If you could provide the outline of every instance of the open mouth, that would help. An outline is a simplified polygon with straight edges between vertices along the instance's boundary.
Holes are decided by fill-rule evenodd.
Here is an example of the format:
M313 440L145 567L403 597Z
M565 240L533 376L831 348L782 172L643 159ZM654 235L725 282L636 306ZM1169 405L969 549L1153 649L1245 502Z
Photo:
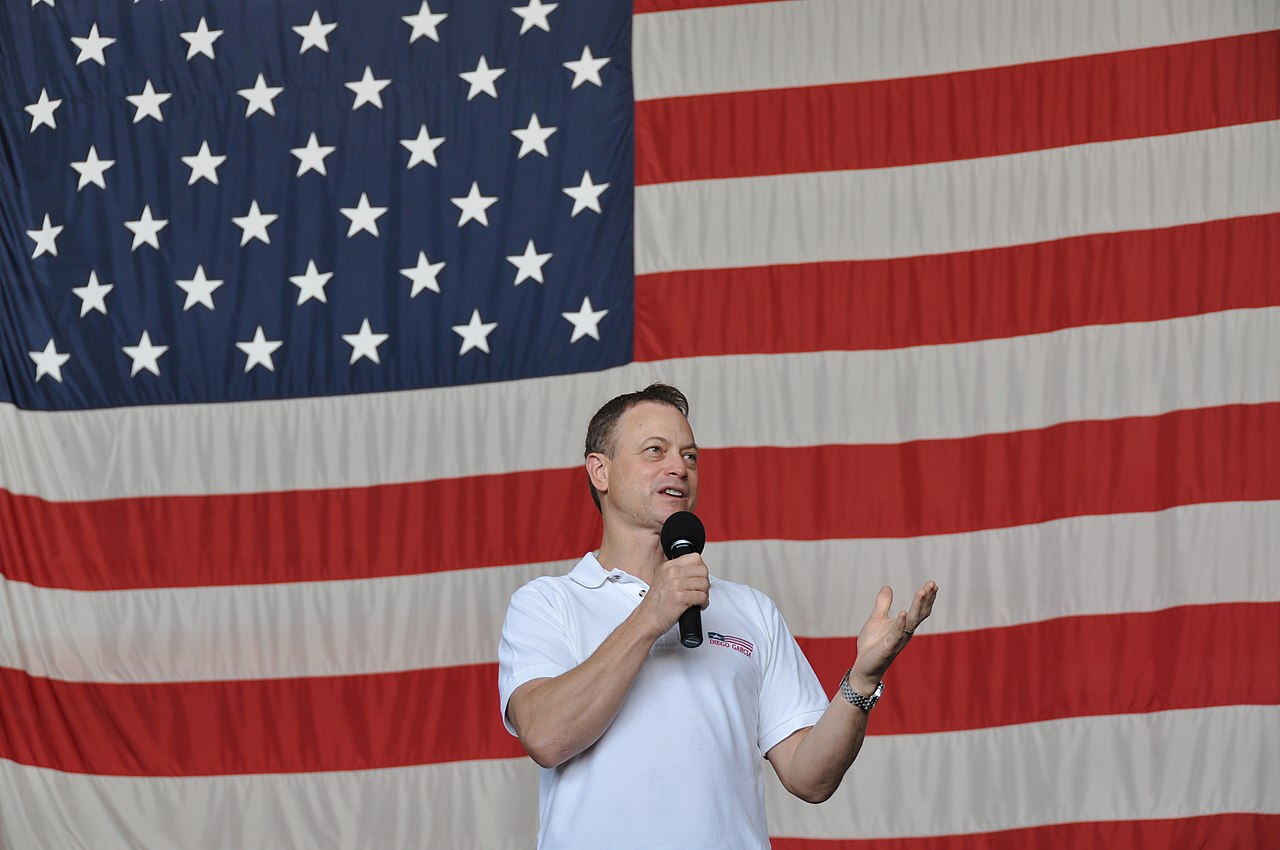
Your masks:
M687 494L684 492L675 488L665 488L659 491L660 494L665 496L683 499L687 498Z

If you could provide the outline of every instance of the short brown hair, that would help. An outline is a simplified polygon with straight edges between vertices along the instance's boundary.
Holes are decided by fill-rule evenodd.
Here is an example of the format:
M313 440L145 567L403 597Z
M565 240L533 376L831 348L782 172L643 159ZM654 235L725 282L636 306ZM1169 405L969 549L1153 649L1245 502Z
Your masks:
M586 436L584 458L593 453L600 453L612 458L614 451L614 432L618 421L627 410L643 402L652 402L669 405L677 410L687 419L689 412L688 398L678 389L665 383L655 382L642 390L620 395L612 399L602 406L591 419ZM599 494L588 477L588 482L592 498L597 510L601 510Z

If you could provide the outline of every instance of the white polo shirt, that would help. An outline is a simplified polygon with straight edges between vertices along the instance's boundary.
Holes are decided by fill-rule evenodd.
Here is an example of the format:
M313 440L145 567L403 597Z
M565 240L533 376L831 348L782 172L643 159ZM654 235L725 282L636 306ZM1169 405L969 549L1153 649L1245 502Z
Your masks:
M539 848L595 850L686 848L769 848L762 773L764 753L795 731L814 724L830 702L771 599L749 586L711 577L710 606L703 612L704 644L692 650L680 646L676 626L656 642L611 726L593 746L556 768L541 769ZM568 575L536 578L512 595L499 646L499 687L504 724L514 734L505 712L512 691L529 680L560 675L584 661L641 602L648 585L621 570L606 571L589 552Z

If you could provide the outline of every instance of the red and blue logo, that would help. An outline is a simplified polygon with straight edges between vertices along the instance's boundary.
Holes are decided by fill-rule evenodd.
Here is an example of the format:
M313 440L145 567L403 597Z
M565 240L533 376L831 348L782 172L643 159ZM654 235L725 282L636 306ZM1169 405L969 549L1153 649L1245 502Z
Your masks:
M716 632L708 632L708 640L710 644L714 645L727 647L749 657L753 654L754 648L752 643L744 639L730 635L726 635Z

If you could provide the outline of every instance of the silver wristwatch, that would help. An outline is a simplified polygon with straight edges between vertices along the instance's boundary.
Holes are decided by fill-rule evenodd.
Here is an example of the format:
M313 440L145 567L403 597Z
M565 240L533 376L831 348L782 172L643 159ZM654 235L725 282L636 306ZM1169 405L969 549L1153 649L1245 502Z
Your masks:
M868 712L876 706L884 691L884 684L883 679L878 683L873 693L869 696L860 695L853 690L848 681L848 676L852 669L850 668L841 680L839 690L841 695L851 704Z

